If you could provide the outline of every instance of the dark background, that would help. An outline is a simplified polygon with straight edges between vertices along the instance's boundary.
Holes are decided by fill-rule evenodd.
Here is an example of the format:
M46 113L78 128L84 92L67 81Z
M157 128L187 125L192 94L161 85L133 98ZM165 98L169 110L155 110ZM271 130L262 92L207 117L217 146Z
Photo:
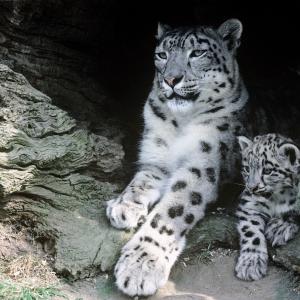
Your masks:
M132 148L135 149L138 136L142 130L142 108L152 84L154 74L153 55L158 21L174 26L191 25L210 25L217 27L228 18L237 18L242 21L244 28L241 47L238 52L238 59L242 75L250 94L249 123L252 127L253 134L272 132L280 132L295 138L300 137L300 127L298 123L300 116L299 102L300 88L300 56L299 35L300 23L299 10L295 1L276 2L254 1L180 0L153 1L81 0L23 0L7 1L0 1L0 33L4 33L6 40L3 42L0 34L0 59L16 71L23 73L33 85L53 98L54 103L71 113L75 118L93 123L102 123L110 117L120 121ZM93 126L99 128L99 124Z
M125 116L126 123L140 131L141 120L135 117L141 114L143 104L151 86L154 72L153 63L153 51L155 47L155 35L158 21L174 26L191 25L212 25L217 27L228 18L237 18L242 21L244 28L241 47L238 52L238 59L241 71L249 91L252 110L254 115L252 121L257 123L254 129L255 134L271 131L283 132L297 139L298 133L292 129L298 125L300 93L299 85L300 66L299 62L300 54L299 39L300 19L297 15L298 10L297 5L290 2L269 5L265 2L241 1L237 2L227 1L204 1L186 0L184 1L164 1L116 2L114 8L114 17L113 36L109 44L104 47L104 55L107 59L105 63L106 67L105 78L101 78L110 93L120 103L121 115ZM262 107L268 120L264 124L255 112Z
M237 18L241 20L244 26L241 46L238 53L238 58L243 76L248 84L261 86L261 83L267 85L266 89L274 86L277 90L279 82L298 79L297 72L299 68L299 39L300 19L296 14L298 10L296 5L285 3L268 5L262 1L258 3L247 1L239 1L239 3L228 1L205 1L186 0L182 1L149 1L133 2L128 1L116 4L115 13L114 38L105 50L110 62L107 69L107 82L109 89L120 102L130 101L134 105L139 103L139 98L145 99L154 74L152 58L155 45L154 35L156 31L158 21L174 26L189 25L212 25L217 27L228 18Z

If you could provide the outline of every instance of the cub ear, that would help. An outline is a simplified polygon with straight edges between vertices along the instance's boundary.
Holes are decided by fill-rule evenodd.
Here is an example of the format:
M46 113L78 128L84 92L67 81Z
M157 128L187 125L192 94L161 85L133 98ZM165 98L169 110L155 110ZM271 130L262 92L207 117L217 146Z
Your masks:
M286 143L282 145L281 145L279 149L279 154L283 157L288 159L291 165L299 165L300 163L300 151L298 147L294 144L290 143Z
M169 25L163 24L159 22L158 25L157 33L156 38L157 39L159 40L166 32L171 30L171 27Z
M241 151L243 151L248 147L249 147L254 143L251 140L244 136L238 136L238 140L240 147Z
M230 19L222 23L218 29L218 32L221 36L223 40L227 45L227 47L229 51L233 51L237 48L238 48L240 44L240 40L242 33L243 27L241 22L237 19Z

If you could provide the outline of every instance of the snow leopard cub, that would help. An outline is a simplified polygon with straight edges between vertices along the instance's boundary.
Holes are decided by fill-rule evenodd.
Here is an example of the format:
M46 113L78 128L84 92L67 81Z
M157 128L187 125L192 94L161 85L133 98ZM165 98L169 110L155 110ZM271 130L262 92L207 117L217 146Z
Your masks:
M244 280L257 280L266 275L268 256L266 239L270 242L272 246L278 246L286 244L288 240L292 239L298 231L299 227L298 189L300 168L300 150L292 140L277 134L268 134L266 135L256 136L253 141L243 136L238 137L242 155L242 160L243 168L242 173L245 183L245 189L242 194L239 206L237 210L237 216L239 217L238 230L240 237L240 253L237 264L235 269L237 277Z

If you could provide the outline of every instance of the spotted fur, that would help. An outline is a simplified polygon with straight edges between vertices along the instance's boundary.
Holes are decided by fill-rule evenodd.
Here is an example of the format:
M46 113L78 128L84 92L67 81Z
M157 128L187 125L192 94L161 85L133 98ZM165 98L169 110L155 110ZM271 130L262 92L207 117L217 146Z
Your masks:
M139 169L130 184L119 197L108 202L107 215L112 225L118 228L129 228L136 227L140 220L146 217L146 221L124 247L120 258L115 268L116 283L120 290L131 296L152 294L167 281L171 268L184 248L186 234L204 215L207 204L216 200L219 184L233 175L235 171L235 162L240 155L235 149L235 133L238 128L243 128L241 120L248 95L240 76L236 56L243 25L237 20L229 20L216 29L209 27L181 28L173 29L159 24L155 57L156 71L152 90L144 107L145 131L140 145L139 162ZM155 205L150 214L147 212Z
M299 228L299 204L300 200L298 198L300 166L300 151L293 141L277 134L269 134L258 136L252 141L244 137L239 137L239 141L242 153L243 171L243 175L245 183L245 189L241 196L241 200L237 212L239 218L238 229L240 236L240 254L235 270L238 277L245 280L256 280L262 278L267 272L268 253L267 248L267 240L274 246L278 246L286 244L288 240L293 239Z

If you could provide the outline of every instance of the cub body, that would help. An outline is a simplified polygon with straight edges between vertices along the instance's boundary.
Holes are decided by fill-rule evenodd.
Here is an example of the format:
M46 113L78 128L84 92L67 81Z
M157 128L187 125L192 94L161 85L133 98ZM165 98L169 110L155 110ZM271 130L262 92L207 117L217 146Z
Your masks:
M239 137L239 141L241 149L243 169L242 173L245 181L245 189L241 196L241 200L237 212L239 218L238 229L240 236L240 255L235 269L238 277L245 280L255 280L259 279L265 275L267 271L268 252L267 251L267 240L274 246L278 246L286 244L288 240L292 239L298 231L299 227L299 196L300 152L298 147L293 141L278 134L269 134L258 136L252 141L244 137Z

